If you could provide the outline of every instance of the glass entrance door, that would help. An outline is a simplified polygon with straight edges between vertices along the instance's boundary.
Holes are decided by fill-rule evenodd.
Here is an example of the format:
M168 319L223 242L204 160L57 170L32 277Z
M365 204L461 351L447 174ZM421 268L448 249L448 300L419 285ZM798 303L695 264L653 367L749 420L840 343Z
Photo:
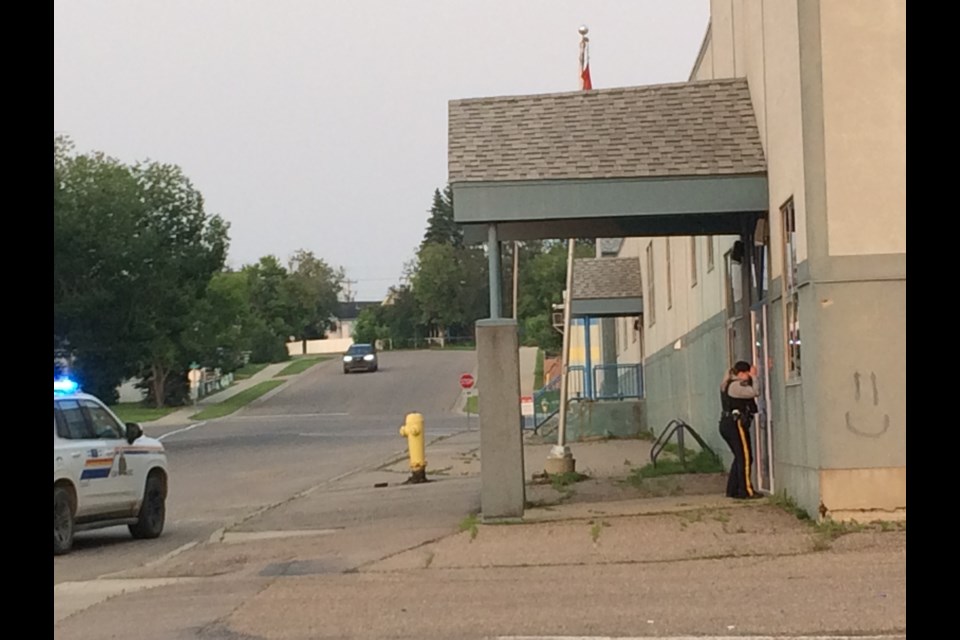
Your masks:
M752 361L757 369L757 381L762 388L758 401L759 412L754 418L754 453L756 460L756 479L755 486L764 493L772 493L774 489L773 446L773 436L770 393L770 369L773 361L768 351L768 304L762 303L751 310L752 344Z

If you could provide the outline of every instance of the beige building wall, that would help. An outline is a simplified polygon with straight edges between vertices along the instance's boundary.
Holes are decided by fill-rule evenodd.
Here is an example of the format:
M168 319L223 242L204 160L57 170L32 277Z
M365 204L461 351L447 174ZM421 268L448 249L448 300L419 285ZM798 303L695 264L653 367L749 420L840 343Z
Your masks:
M904 254L906 249L906 13L905 0L846 0L820 3L823 93L824 97L824 132L829 255Z
M839 517L863 509L905 513L905 390L902 360L905 355L905 268L905 60L905 0L752 0L711 0L712 21L690 79L747 77L768 168L770 237L768 261L771 299L768 333L774 430L775 487L789 487L793 497L811 514L823 506ZM716 402L713 369L722 363L726 276L724 256L737 238L630 238L620 252L640 259L644 291L644 349L648 384L647 410L655 426L668 417L685 417L706 425ZM783 246L781 207L792 198L795 212L804 379L787 381L784 303L782 298ZM859 257L884 257L884 263L848 262ZM714 269L708 269L707 242L714 247ZM889 324L881 321L885 305L894 313ZM649 245L653 252L652 274L645 255ZM814 266L821 275L813 282Z
M643 333L645 329L638 331L634 330L635 321L639 318L633 317L627 317L614 319L614 335L611 339L615 341L617 357L617 362L627 364L641 363L643 355ZM640 261L640 238L625 238L622 242L618 257L622 258L631 257ZM644 267L641 261L640 266L642 275Z
M729 286L725 256L738 238L728 236L688 238L635 238L623 244L639 254L644 288L644 350L652 365L647 382L651 395L655 390L669 398L660 412L653 396L646 398L654 425L673 412L686 416L708 432L715 431L716 389L724 365L728 338L725 328L726 288L731 285L736 299L741 298L739 266L733 266ZM781 207L792 197L796 217L798 262L804 262L808 256L801 100L798 0L711 0L711 25L691 75L692 81L746 76L768 165L770 241L767 267L771 284L782 275ZM774 375L770 383L779 389L774 398L778 467L793 485L801 488L803 506L815 509L818 492L817 436L805 426L814 415L790 409L805 406L803 385L783 386L783 375ZM770 327L769 347L776 367L785 368L784 327ZM652 246L654 292L650 296L646 247ZM771 323L783 323L783 313L771 313ZM694 352L684 352L688 339ZM707 248L713 246L712 266ZM783 305L777 298L772 305Z
M771 280L780 276L782 265L780 207L793 197L797 225L798 261L803 262L807 256L800 90L797 0L762 2L755 0L712 0L711 26L691 76L695 80L745 76L749 85L765 154L770 159L769 174L771 216L769 270ZM645 313L645 350L650 354L666 347L701 323L724 310L724 276L723 257L737 237L701 237L696 239L697 276L695 285L690 270L693 248L689 238L670 238L672 305L667 306L667 238L632 239L644 272L647 268L645 253L647 244L653 243L655 288L653 318ZM707 243L714 245L714 267L708 270ZM645 310L649 300L647 292L648 280L644 274ZM628 255L626 242L620 256Z

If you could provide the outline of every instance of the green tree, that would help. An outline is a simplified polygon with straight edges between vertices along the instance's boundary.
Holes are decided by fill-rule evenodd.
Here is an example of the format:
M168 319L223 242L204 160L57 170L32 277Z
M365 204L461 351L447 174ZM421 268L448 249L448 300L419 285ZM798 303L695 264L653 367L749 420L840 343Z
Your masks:
M133 325L141 347L141 370L149 373L152 384L152 395L157 406L162 406L167 399L166 386L171 377L182 381L187 363L187 348L194 311L204 298L210 281L223 267L228 246L227 225L219 216L207 215L202 197L179 167L170 164L141 163L132 167L143 209L134 237L141 252L133 298Z
M454 209L452 188L448 184L443 191L435 189L432 205L429 212L427 227L420 249L429 244L446 244L459 248L463 248L463 233L461 227L454 222Z
M334 317L338 307L338 296L342 289L345 274L342 268L334 269L323 260L316 257L311 251L300 249L294 253L289 262L289 278L286 287L285 294L293 306L294 315L290 322L296 330L293 335L301 339L320 339L326 337L326 332L334 327Z
M54 164L54 343L67 344L84 387L108 401L116 400L116 387L125 377L148 370L154 382L154 395L162 403L167 379L179 367L183 354L183 341L193 307L204 294L210 278L222 267L227 247L227 225L218 217L205 213L202 197L178 166L151 162L128 166L99 152L77 155L69 138L55 137Z

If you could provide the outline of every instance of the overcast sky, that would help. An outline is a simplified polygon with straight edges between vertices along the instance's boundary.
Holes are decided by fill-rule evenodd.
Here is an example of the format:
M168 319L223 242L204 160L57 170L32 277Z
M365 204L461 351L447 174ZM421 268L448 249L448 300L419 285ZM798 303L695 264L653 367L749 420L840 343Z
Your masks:
M284 260L301 247L347 270L357 300L380 299L400 278L403 263L411 259L423 235L433 190L446 184L447 103L450 99L577 90L578 25L590 27L591 71L594 89L687 80L709 21L709 0L535 0L354 0L339 2L320 0L54 0L54 131L70 135L80 151L101 150L126 162L148 159L180 165L204 196L208 212L222 215L230 224L230 266L238 267L271 253Z

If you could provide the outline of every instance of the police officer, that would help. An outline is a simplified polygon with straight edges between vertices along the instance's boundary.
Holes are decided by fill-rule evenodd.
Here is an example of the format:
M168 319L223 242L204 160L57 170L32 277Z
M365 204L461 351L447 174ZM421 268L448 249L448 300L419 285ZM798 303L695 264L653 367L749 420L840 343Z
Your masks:
M749 431L753 416L757 411L756 399L759 395L759 389L754 383L755 368L745 361L738 361L728 372L721 385L721 400L722 412L719 427L720 433L732 451L734 458L728 478L726 496L737 499L752 499L763 497L753 489L751 477L751 468L753 460L752 444Z

